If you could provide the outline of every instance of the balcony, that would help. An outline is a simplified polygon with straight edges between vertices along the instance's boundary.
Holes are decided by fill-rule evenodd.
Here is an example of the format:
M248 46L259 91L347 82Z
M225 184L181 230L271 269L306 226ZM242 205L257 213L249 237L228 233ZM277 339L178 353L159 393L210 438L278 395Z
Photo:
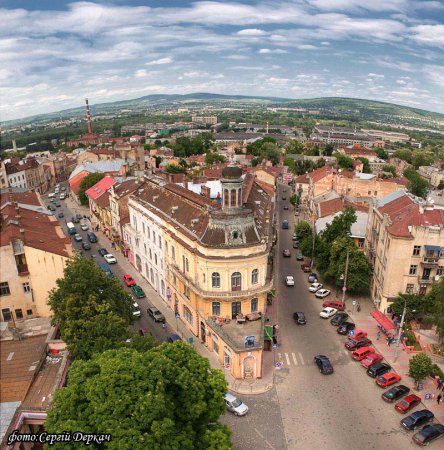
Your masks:
M420 285L423 284L432 284L434 281L434 277L431 276L427 278L423 278L420 274L420 276L418 276L418 281Z
M17 264L18 275L20 276L24 276L29 274L29 272L27 264Z
M421 262L421 263L423 266L434 267L438 267L439 263L439 259L440 259L438 255L434 255L432 256L424 256Z

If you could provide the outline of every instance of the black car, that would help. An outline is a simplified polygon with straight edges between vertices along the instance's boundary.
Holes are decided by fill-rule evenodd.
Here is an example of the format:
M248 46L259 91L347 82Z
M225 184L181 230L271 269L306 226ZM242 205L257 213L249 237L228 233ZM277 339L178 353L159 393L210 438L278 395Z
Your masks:
M89 241L89 242L93 243L97 243L98 241L97 237L94 232L89 232L87 233L87 237Z
M427 425L423 427L421 431L413 435L412 440L419 445L423 446L428 445L433 441L439 438L444 436L444 425L440 424L435 424L431 425Z
M104 248L100 248L98 251L98 252L102 257L110 253Z
M76 217L79 221L80 220L85 216L83 216L80 214L76 214L75 218Z
M57 208L62 206L61 205L60 203L59 203L55 203L55 205Z
M51 211L55 211L57 209L52 205L48 205L47 209Z
M289 206L288 205L284 205L283 209L286 210L290 209L289 208Z
M423 410L415 411L410 415L402 419L400 423L404 428L408 430L412 430L416 429L425 424L433 420L434 415L430 410L425 409Z
M297 312L293 313L293 318L295 322L299 325L304 325L306 324L306 320L305 315L303 312Z
M372 364L367 370L367 375L371 377L372 378L376 378L379 376L389 372L391 370L391 366L385 363L379 362L378 363Z
M341 313L337 313L331 320L330 323L335 326L341 326L348 318L349 317L347 313L345 313L339 312Z
M82 248L85 250L91 250L91 246L90 244L86 242L82 242Z
M344 322L338 327L337 332L337 333L343 335L347 335L348 333L348 331L354 330L356 326L354 323L350 322Z
M332 374L333 372L333 367L328 358L324 355L318 355L314 357L314 360L318 367L319 367L320 373L325 374Z
M409 393L410 389L404 385L398 385L391 388L382 394L382 399L385 401L390 403L400 398Z
M58 218L64 218L64 213L62 212L58 214Z
M72 217L71 222L76 223L80 223L80 219L79 219L76 217Z

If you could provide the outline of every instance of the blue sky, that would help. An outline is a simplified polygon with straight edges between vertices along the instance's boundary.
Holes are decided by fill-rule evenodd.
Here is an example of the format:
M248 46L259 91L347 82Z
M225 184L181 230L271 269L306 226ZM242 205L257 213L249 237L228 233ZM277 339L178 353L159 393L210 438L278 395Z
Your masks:
M137 97L154 93L180 93L201 92L306 98L325 96L343 96L380 100L444 112L444 0L368 0L158 1L125 0L67 2L60 0L0 1L0 119L6 120L83 105L84 98L89 96L91 104Z

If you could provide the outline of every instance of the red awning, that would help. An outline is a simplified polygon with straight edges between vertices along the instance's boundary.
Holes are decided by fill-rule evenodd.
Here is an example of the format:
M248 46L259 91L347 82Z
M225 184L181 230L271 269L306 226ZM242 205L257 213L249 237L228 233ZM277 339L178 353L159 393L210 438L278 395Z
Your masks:
M383 313L377 310L371 312L372 317L377 321L379 325L380 325L384 328L386 332L396 328L396 327L393 322L386 317Z

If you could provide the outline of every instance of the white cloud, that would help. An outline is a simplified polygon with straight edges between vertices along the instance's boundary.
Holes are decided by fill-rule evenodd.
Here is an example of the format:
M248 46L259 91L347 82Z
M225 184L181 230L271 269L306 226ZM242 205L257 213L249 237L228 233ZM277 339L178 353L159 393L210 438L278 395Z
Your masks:
M370 72L370 73L367 74L368 77L373 78L383 78L386 76L382 74L378 74Z
M169 64L173 62L173 59L169 57L165 57L155 60L151 61L146 63L146 65L160 65Z
M255 28L251 29L244 29L237 32L236 34L240 36L251 36L255 37L257 36L261 36L268 35L266 34L268 33L263 30Z
M277 48L277 49L262 48L258 50L259 55L260 54L273 54L271 53L278 54L282 54L289 53L285 50Z
M416 40L417 42L434 46L443 47L444 49L444 24L438 25L421 25L411 28L411 35L412 39Z

